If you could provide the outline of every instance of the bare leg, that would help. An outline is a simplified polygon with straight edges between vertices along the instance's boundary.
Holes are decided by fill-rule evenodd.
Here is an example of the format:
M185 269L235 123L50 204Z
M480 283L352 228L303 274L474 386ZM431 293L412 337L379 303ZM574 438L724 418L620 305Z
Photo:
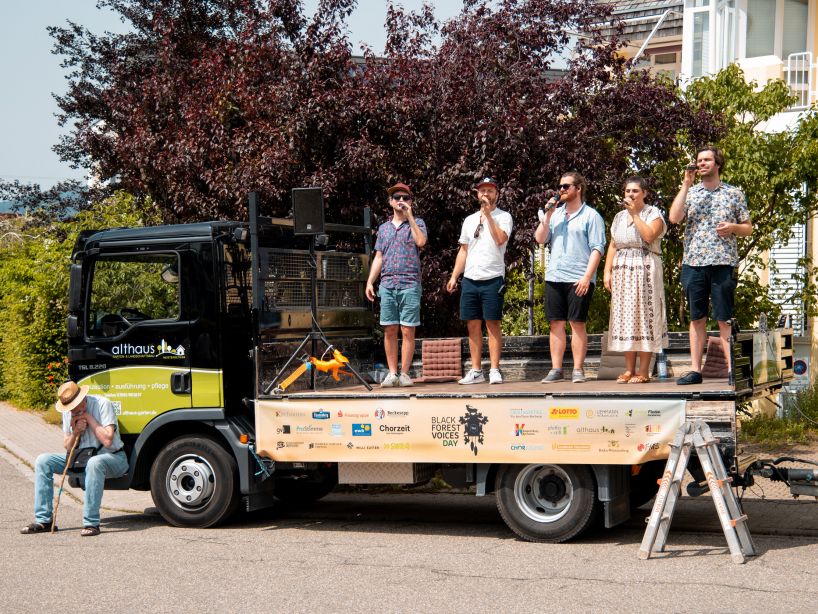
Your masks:
M579 322L571 321L570 324L572 330L571 345L573 357L574 369L579 370L583 369L584 361L586 356L588 343L587 336L586 327L584 322Z
M401 349L401 369L402 373L408 374L411 369L415 348L415 327L411 326L405 326L401 325L402 344Z
M480 371L482 368L481 362L482 348L482 320L468 320L467 322L469 345L472 369Z
M695 321L691 321L689 331L690 344L691 348L692 369L700 373L702 369L702 358L704 350L704 344L706 341L706 317Z
M502 347L502 341L501 322L498 320L486 320L486 330L487 328L491 369L499 369Z
M626 371L632 375L636 374L636 352L630 351L625 351L624 354L625 361Z
M384 345L388 368L390 373L398 373L398 335L399 325L386 325L384 328Z
M652 356L652 352L639 352L639 375L645 378L650 378L650 364Z
M730 337L732 334L732 328L729 322L718 321L720 336L723 347L728 370L728 373L731 368L730 353Z
M549 340L552 368L561 369L567 341L565 327L565 321L557 321L550 321L550 329Z

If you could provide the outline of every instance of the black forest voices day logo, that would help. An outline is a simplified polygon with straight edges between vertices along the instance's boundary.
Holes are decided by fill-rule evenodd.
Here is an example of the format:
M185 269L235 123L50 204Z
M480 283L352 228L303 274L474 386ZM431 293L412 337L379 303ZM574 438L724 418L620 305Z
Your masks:
M483 416L481 412L476 408L470 405L466 405L466 413L459 418L459 422L464 428L464 444L468 444L474 455L478 455L478 445L484 445L484 432L483 427L488 421L488 417Z

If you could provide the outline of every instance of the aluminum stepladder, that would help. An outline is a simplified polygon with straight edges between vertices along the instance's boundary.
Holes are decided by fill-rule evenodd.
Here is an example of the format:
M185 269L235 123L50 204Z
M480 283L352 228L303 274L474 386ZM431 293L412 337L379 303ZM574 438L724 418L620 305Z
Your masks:
M713 437L708 425L702 421L684 423L679 429L671 445L671 450L655 501L639 551L639 559L648 559L652 552L663 552L677 501L680 495L682 480L694 447L706 477L708 486L734 563L744 563L747 556L754 556L756 552L747 524L747 516L743 515L731 487L724 464L717 448L717 440Z

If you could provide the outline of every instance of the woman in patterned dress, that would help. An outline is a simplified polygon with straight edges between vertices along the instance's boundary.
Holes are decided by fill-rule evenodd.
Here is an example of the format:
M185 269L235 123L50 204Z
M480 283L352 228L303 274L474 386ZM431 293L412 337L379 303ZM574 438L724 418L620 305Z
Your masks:
M668 342L660 242L666 231L666 225L660 210L645 203L647 192L644 179L632 176L625 183L623 210L616 214L611 227L611 239L607 253L604 272L604 287L612 293L609 328L608 350L625 353L626 371L617 378L617 383L646 383L650 381L650 367L651 355L668 346ZM637 352L639 356L639 369L637 374L636 367Z

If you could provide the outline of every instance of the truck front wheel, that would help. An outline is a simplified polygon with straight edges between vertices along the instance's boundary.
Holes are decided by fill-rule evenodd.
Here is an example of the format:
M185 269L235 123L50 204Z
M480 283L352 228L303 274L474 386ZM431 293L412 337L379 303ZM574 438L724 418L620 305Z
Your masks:
M526 465L505 465L498 471L496 479L496 496L499 512L510 529L522 539L534 542L559 543L572 539L583 532L592 524L598 508L594 477L589 467L581 465L530 464Z
M153 463L150 479L152 498L162 516L173 526L203 528L215 525L229 517L236 508L239 501L236 476L237 468L234 458L212 438L205 436L183 437L173 440L162 450Z

